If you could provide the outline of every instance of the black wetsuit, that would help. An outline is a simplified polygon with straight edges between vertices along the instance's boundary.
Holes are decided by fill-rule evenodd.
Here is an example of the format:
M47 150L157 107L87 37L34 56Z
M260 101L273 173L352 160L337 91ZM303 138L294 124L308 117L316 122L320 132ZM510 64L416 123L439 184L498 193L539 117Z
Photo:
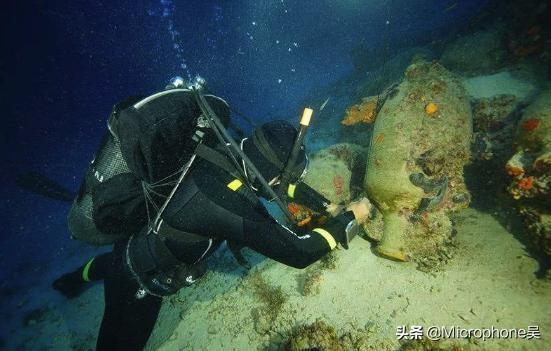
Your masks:
M147 342L155 324L162 302L162 298L155 296L147 295L140 299L136 298L136 293L139 288L138 284L135 280L131 279L122 262L122 252L125 246L125 242L120 242L115 245L113 252L103 254L94 258L87 271L86 281L104 280L104 298L105 306L96 346L96 350L142 350Z
M206 238L202 248L191 250L175 241L167 240L167 245L180 260L189 263L204 254L211 238L215 243L221 239L231 241L250 248L281 263L297 268L303 268L316 261L331 250L334 246L328 242L327 237L318 232L296 232L277 222L269 214L262 204L245 184L234 190L230 189L232 182L239 182L234 176L206 161L200 160L173 198L163 215L163 221L177 230L198 234ZM293 200L320 212L324 212L328 201L304 183L298 183L294 191ZM320 230L334 234L343 232L347 223L353 219L352 213L346 213L327 222ZM206 255L213 251L212 247Z
M163 226L171 227L172 235L162 238L165 245L178 260L190 264L203 260L215 251L224 240L248 247L283 264L302 269L316 261L334 248L344 234L346 225L354 218L351 212L344 213L326 222L323 227L307 232L294 231L274 220L248 186L224 170L203 159L198 159L163 213ZM137 300L136 293L140 287L122 260L127 241L116 243L114 252L97 257L87 268L88 280L105 279L105 309L97 344L97 350L118 349L139 350L143 348L154 326L162 301L160 297L149 295ZM300 183L291 187L289 192L293 200L322 213L328 201L305 184ZM195 240L180 240L179 236L185 238L187 233L193 233Z

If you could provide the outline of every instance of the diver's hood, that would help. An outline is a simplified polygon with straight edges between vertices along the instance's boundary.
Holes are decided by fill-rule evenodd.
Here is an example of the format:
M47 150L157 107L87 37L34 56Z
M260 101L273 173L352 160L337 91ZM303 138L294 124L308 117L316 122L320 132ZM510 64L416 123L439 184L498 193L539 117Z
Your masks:
M282 120L276 120L265 124L255 130L252 137L243 141L243 150L262 175L268 182L282 173L287 163L298 133L294 126L287 122ZM303 144L297 158L296 164L291 171L290 183L294 183L298 181L304 173L307 166L307 157ZM255 183L252 179L250 180Z

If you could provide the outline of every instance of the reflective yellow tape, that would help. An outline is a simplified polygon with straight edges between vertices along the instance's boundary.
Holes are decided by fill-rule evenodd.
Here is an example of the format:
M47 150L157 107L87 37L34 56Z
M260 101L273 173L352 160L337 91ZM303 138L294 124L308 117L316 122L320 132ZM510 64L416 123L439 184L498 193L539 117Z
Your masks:
M95 258L90 259L88 262L85 266L82 273L82 277L84 281L89 282L91 281L89 277L89 270L91 266L91 265Z
M327 231L321 228L316 228L312 230L318 233L327 241L332 251L337 245L337 244L333 236Z
M290 198L294 198L294 194L296 189L296 184L289 184L288 189L288 195Z
M305 108L303 112L303 114L301 118L300 124L304 126L309 126L310 122L313 112L313 110L309 108Z
M244 184L238 179L236 179L234 180L228 184L227 183L227 187L234 191L236 191Z

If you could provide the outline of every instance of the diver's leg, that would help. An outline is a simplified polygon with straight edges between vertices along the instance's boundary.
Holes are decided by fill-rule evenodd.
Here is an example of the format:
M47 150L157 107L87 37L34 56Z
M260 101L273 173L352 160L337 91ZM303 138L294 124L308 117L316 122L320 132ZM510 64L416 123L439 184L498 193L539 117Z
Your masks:
M91 259L84 265L72 272L64 274L53 282L52 287L57 290L68 298L73 298L80 295L85 284L87 282L104 279L112 268L113 260L113 253L106 253Z
M118 339L118 350L128 346L128 350L143 350L152 332L158 317L162 302L162 298L150 295L146 295L143 299L138 300L134 299L133 303L126 304L126 312L123 321L121 330Z
M142 350L144 347L154 327L161 305L162 299L158 297L147 295L140 299L136 299L136 293L139 288L138 284L122 271L107 277L104 282L105 292L105 310L98 337L96 351L107 350Z

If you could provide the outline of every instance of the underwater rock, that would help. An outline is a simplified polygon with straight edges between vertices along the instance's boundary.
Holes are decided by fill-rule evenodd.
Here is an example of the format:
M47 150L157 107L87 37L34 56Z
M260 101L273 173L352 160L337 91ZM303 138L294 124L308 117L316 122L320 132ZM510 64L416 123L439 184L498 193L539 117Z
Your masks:
M334 328L330 326L321 320L316 320L313 324L300 326L292 332L284 349L288 351L322 350L327 351L345 351L346 349L344 343L337 334Z
M388 98L383 106L375 123L369 151L364 187L383 215L384 231L377 248L379 254L392 259L404 261L410 259L420 262L428 259L426 255L435 256L451 236L452 228L446 212L468 206L470 195L466 188L463 176L463 168L470 158L470 141L472 137L472 115L464 89L456 77L438 63L419 61L409 66L397 94ZM428 116L425 109L431 101L439 106L432 117ZM424 184L416 181L421 175ZM431 188L430 184L440 185Z
M505 213L515 208L514 202L504 190L511 180L503 170L503 166L511 156L516 130L523 111L530 100L534 98L532 92L536 87L529 84L524 86L516 84L517 80L507 72L503 72L497 75L474 78L470 81L476 81L482 85L466 91L475 94L470 96L473 115L473 123L474 135L471 150L473 162L465 169L468 186L473 196L473 207ZM502 83L506 85L513 84L512 88L501 88ZM515 221L514 217L509 217L506 222ZM513 225L509 223L505 225Z
M36 308L32 310L25 314L23 318L23 325L26 327L31 326L44 321L51 310L49 307L45 306L44 307Z
M378 100L379 100L378 96L369 96L371 97L362 98L362 103L349 107L346 111L345 117L341 122L342 125L349 126L354 125L360 123L364 123L369 124L374 122L376 117L377 112Z
M407 234L409 235L407 243L410 253L408 254L417 264L417 268L421 271L427 272L437 270L441 265L449 260L454 255L452 250L455 246L453 225L447 214L443 211L436 211L434 212L424 211L419 214L415 214L412 218L412 223Z
M362 190L363 177L365 173L365 150L360 146L352 144L343 143L333 145L328 148L319 151L313 154L310 158L309 169L303 181L317 191L333 203L347 203L356 197Z
M490 98L484 98L478 99L473 102L473 121L475 130L478 130L486 132L494 132L502 129L505 125L507 119L518 105L516 96L509 94L501 94Z
M542 199L548 197L550 191L549 187L551 167L551 89L542 92L534 102L526 108L518 126L515 141L516 152L506 164L506 169L508 174L513 177L513 183L509 186L509 191L515 199L528 198L538 198Z
M279 342L276 350L295 351L329 351L370 350L389 350L394 348L388 344L373 341L371 323L367 322L365 327L361 327L349 325L338 334L334 327L330 325L321 319L317 319L314 323L310 324L297 326L290 331L287 336L288 340L284 343Z
M506 46L504 44L504 38L505 34L503 26L495 25L484 31L479 31L460 37L454 40L446 46L440 60L443 65L452 71L469 76L492 73L497 71L507 63L508 53Z
M527 107L518 126L515 141L516 153L510 158L505 167L507 172L512 179L508 189L513 198L519 201L519 210L523 218L527 232L536 248L547 256L551 256L551 205L550 201L551 187L551 88L541 93L534 102Z
M505 94L501 94L490 98L475 99L472 103L474 128L474 133L473 156L477 159L486 161L496 158L501 159L509 156L512 140L515 134L517 121L521 109L524 105L515 95Z
M509 11L513 16L511 23L508 27L507 40L507 46L511 54L517 59L522 59L531 56L539 56L543 59L549 61L548 53L550 48L549 41L549 4L544 5L545 2L537 1L510 1L508 5Z
M540 206L535 205L521 204L518 208L528 235L530 236L530 240L539 253L542 253L551 258L551 214L549 210L549 206L540 205Z
M524 77L516 72L502 71L495 74L474 77L463 79L463 85L467 91L467 93L472 100L488 98L488 99L496 97L498 95L512 95L516 97L519 102L523 102L531 97L537 90L537 84L529 77Z
M509 37L508 43L508 47L512 54L518 58L522 58L533 55L538 55L544 52L545 46L545 41L544 36L540 35L542 31L541 26L532 26L526 30L522 33L515 33L518 35Z

